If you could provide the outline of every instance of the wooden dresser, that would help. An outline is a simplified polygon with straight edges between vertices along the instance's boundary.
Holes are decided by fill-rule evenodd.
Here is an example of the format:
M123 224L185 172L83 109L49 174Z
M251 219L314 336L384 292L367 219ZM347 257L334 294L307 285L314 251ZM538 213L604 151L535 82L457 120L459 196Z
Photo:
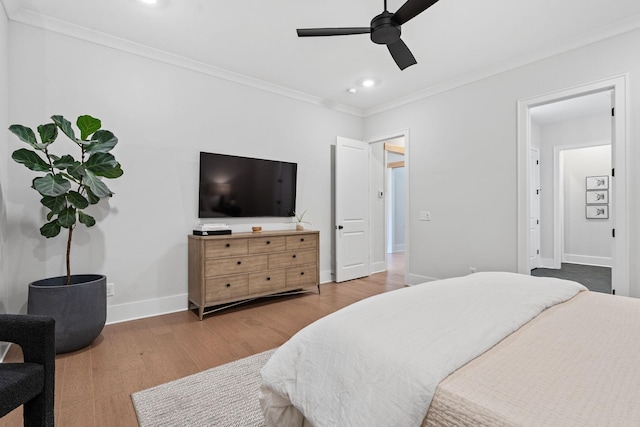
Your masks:
M315 287L319 290L319 231L296 231L272 231L257 233L235 233L231 235L209 236L188 235L188 296L191 309L197 308L200 321L204 315L217 310L222 305L269 295Z

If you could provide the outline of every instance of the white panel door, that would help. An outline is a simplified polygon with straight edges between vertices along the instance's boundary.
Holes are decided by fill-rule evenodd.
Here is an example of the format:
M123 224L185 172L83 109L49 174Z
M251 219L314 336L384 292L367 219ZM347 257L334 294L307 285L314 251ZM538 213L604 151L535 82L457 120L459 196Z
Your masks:
M540 214L540 176L539 153L537 148L532 147L530 155L531 174L530 175L530 198L531 196L530 205L530 268L532 269L540 267L540 226L539 222Z
M336 267L335 282L341 282L369 275L370 232L369 227L369 146L364 142L341 137L337 137L335 156L335 221Z

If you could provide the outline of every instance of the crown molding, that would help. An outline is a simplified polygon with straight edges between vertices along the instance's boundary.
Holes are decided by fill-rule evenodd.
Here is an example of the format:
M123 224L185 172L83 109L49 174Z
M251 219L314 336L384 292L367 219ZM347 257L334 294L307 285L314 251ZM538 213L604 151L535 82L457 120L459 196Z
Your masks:
M10 21L42 29L66 36L128 53L210 76L238 84L258 89L314 105L363 118L362 110L344 105L330 102L322 98L227 70L148 46L54 18L20 8L19 0L1 0Z
M324 108L360 117L368 117L468 84L588 45L635 30L640 29L640 15L635 15L610 25L601 27L576 38L566 40L553 46L552 48L540 50L513 58L475 72L469 73L439 84L434 85L414 93L368 109L360 109L332 102L323 98L247 76L134 42L74 24L22 9L19 0L0 0L10 21L20 23L100 45L193 71L231 82L265 91Z
M405 105L449 90L505 72L579 48L588 45L629 32L640 29L640 15L635 15L610 25L601 27L576 38L566 40L555 45L551 48L540 50L513 58L475 72L467 74L440 84L432 86L404 97L396 99L372 108L364 110L363 115L367 117Z
M13 16L17 13L20 8L20 5L19 0L0 0L0 2L2 5L8 18L11 20L12 16Z

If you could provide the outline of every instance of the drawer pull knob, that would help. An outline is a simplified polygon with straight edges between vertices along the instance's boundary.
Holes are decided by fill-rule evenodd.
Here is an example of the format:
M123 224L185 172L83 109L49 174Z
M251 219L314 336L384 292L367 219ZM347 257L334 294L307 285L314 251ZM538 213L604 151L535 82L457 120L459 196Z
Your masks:
M227 248L231 246L230 243L228 243L225 245Z
M272 279L269 277L267 277L266 280L269 281Z
M241 261L237 261L237 265L241 265L242 262Z
M302 272L301 271L300 275L304 275L306 273Z
M271 242L270 241L266 241L266 243L268 246Z
M292 258L296 258L296 257L295 253L292 257Z
M232 284L228 283L226 285L227 288L231 287L231 285Z
M303 242L304 242L304 238L301 238L300 241Z

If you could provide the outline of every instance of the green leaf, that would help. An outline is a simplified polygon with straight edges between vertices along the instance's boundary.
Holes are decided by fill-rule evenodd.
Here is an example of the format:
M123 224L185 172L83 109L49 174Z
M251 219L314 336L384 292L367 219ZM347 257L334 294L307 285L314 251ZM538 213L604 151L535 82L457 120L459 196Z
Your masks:
M100 178L93 173L87 169L85 172L84 184L88 186L91 192L96 196L100 198L109 197L113 194L106 185L102 182Z
M86 174L84 165L83 165L79 162L76 161L71 165L67 167L67 171L69 175L78 180L81 180L85 175Z
M83 209L89 206L89 202L84 196L79 193L75 191L69 191L67 194L67 201L73 206L78 209Z
M101 122L100 120L88 115L84 115L78 117L76 124L79 129L80 129L81 133L81 139L86 141L89 136L101 128Z
M96 223L95 219L91 216L86 214L81 211L78 211L78 216L79 222L84 224L88 227L92 227Z
M117 164L117 166L109 170L99 173L100 176L111 179L117 178L123 175L123 171L121 168L120 164Z
M66 206L66 200L64 195L53 197L49 196L45 196L41 199L41 203L50 210L53 214L57 214L61 212Z
M57 236L60 232L61 228L57 220L55 220L45 224L40 228L40 232L43 237L49 238Z
M100 202L100 198L93 193L87 185L83 186L87 194L87 196L91 205L94 205Z
M70 155L63 155L62 157L58 159L53 162L54 167L62 170L73 166L76 164L80 164Z
M76 222L76 212L75 208L71 207L67 207L60 212L57 219L60 225L65 228L69 228L73 226Z
M116 138L113 133L107 130L98 130L92 137L92 142L85 147L86 152L91 154L99 152L107 152L111 151L118 142L117 136Z
M41 141L44 146L46 146L54 142L58 134L56 124L52 123L42 125L38 126L37 130L40 135Z
M49 221L57 214L51 211L49 212L48 212L47 216L47 220Z
M54 197L64 194L71 188L71 183L62 176L60 175L53 175L49 173L43 177L34 178L32 187L42 195Z
M118 163L113 155L109 153L97 152L99 153L92 154L89 158L85 163L85 168L90 171L97 175L101 175L104 171L105 172L109 171L118 165Z
M37 141L34 132L30 128L17 124L9 126L9 130L21 140L27 143L35 148Z
M67 136L75 142L77 142L74 131L70 122L60 115L55 115L51 117L51 118L59 129L63 131Z
M39 172L46 172L50 170L49 164L44 160L35 152L28 149L18 149L12 153L12 157L15 161L24 165L31 170Z

